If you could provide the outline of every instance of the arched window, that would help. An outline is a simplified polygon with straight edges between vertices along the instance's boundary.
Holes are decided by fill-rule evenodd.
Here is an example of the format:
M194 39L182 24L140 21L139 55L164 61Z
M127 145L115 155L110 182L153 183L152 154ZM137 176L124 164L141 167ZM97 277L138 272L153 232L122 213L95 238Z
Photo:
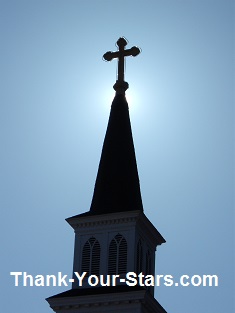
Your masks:
M112 240L110 243L109 248L108 270L109 275L110 274L126 274L127 268L127 244L126 240L121 234L117 234Z
M100 245L97 239L93 237L92 237L84 244L82 252L82 262L81 271L83 272L87 272L87 275L93 275L91 274L99 275L100 265Z
M138 274L142 272L143 270L143 252L142 243L140 239L139 240L137 244L137 248L136 263L136 273Z
M151 274L151 255L149 249L146 254L146 275Z

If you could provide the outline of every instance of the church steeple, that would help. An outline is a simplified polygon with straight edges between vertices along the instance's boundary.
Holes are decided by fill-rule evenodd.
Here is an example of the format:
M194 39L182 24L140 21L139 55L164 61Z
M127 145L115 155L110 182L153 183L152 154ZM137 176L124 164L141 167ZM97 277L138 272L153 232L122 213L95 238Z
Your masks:
M107 129L105 137L90 211L65 219L75 231L75 239L73 268L72 289L46 299L55 312L65 313L69 312L78 313L103 313L107 312L126 313L132 312L147 313L167 313L154 297L154 286L140 284L132 285L128 284L128 273L142 274L155 276L155 248L166 241L145 215L143 211L136 160L129 115L128 105L125 96L125 92L128 87L128 83L124 81L124 57L131 55L135 56L141 51L136 47L125 50L127 42L123 37L116 41L120 51L114 52L108 52L104 55L104 59L109 60L113 58L118 58L118 78L114 86L116 93L112 105ZM101 283L101 277L111 277L115 279L115 283ZM78 274L84 278L82 284L78 283ZM91 281L91 277L98 282L94 285Z

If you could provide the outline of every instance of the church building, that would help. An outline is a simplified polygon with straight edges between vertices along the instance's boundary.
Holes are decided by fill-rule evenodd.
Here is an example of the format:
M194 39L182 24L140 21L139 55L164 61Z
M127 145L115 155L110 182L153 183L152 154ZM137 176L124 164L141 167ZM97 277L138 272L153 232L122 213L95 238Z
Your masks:
M52 309L59 313L103 313L107 312L130 313L167 313L154 297L154 287L139 283L138 275L155 275L155 255L156 247L166 241L145 215L142 202L136 160L127 101L124 92L129 88L128 84L124 79L124 61L127 56L137 56L140 51L136 46L126 50L127 41L122 37L117 40L118 51L104 53L104 59L110 61L114 58L118 58L118 77L114 86L116 93L112 103L107 129L105 137L92 199L89 211L66 219L75 232L75 238L72 289L50 297L46 299Z

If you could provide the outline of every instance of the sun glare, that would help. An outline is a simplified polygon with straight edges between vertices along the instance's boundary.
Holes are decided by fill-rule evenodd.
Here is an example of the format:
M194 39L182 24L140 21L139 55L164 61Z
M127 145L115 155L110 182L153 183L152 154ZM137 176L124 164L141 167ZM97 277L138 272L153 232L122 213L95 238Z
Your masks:
M141 102L141 98L139 92L136 90L132 89L128 89L126 92L126 98L131 114L137 114ZM103 93L103 99L101 102L103 103L105 111L108 109L108 111L111 107L112 102L115 96L115 91L110 88Z
M108 92L107 92L104 98L105 106L107 105L109 106L111 105L113 100L115 96L115 91L110 90L112 91ZM133 100L133 96L132 92L127 91L126 94L126 99L130 108L132 106L134 105Z

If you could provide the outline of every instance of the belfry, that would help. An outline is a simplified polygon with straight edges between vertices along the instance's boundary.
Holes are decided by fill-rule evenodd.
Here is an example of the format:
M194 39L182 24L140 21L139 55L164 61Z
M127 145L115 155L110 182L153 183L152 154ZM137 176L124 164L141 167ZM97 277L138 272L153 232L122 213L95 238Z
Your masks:
M90 210L86 212L66 219L75 232L75 240L73 270L72 289L46 299L53 310L59 313L94 313L116 312L123 313L148 313L152 312L159 313L167 313L154 297L154 286L136 282L132 278L139 275L155 276L155 255L156 247L166 241L145 215L142 202L134 147L131 128L128 105L124 92L130 87L124 79L124 62L126 56L136 56L141 52L137 46L126 50L127 41L122 37L117 40L118 51L105 53L103 58L108 61L118 57L118 77L113 87L116 93L112 103L108 124L103 146ZM78 277L82 277L79 282Z

